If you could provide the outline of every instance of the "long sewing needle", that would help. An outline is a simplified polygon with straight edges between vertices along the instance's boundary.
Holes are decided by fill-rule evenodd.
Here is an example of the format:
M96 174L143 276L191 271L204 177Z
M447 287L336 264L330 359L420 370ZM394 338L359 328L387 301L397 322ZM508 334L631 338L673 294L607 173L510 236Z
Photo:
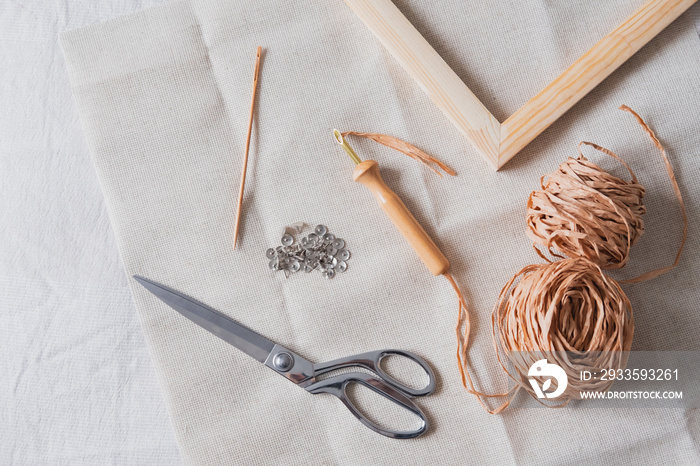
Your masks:
M237 205L233 242L233 249L235 250L239 228L242 203L247 167L250 142L256 95L258 80L259 67L261 54L261 48L259 45L257 48L251 101L247 131L245 150L240 186Z

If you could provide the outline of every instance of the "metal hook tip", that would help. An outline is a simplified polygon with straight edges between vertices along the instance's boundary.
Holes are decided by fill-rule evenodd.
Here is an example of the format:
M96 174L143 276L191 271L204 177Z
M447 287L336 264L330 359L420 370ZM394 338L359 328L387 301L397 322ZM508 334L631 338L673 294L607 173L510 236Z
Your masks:
M333 129L333 134L337 142L342 145L344 143L344 139L341 132L339 130L335 129Z
M335 129L333 131L334 137L336 140L349 156L356 165L360 164L362 161L357 155L354 151L344 139L342 134L339 130Z

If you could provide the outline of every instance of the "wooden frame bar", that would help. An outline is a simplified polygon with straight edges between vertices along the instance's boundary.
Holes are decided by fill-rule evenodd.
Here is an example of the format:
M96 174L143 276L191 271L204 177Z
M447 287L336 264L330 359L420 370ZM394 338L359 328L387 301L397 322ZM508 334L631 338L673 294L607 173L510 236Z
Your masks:
M603 38L565 70L562 74L502 123L495 118L390 0L344 0L472 145L495 169L499 169L529 143L693 4L698 0L648 0L618 27Z

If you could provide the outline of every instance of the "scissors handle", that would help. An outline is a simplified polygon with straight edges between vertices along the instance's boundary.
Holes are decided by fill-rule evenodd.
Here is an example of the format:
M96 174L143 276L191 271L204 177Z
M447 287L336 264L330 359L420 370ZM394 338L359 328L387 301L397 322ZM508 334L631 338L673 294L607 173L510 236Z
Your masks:
M325 363L313 364L314 376L322 374L338 369L346 367L361 367L369 370L377 374L387 384L393 387L409 397L425 396L434 392L436 385L436 381L435 376L432 370L425 360L414 354L407 351L392 349L387 349L368 352L334 360ZM381 366L381 362L385 357L393 355L406 358L416 363L425 371L428 376L429 380L425 387L417 389L408 386L404 384L384 371Z
M364 372L352 372L337 375L308 386L306 390L313 394L324 393L329 393L339 398L358 420L370 429L380 434L391 438L406 439L418 437L427 431L429 427L428 420L418 406L399 390L383 380ZM417 416L421 419L421 425L418 429L411 431L397 431L385 428L370 420L358 409L347 395L346 390L351 383L359 383L369 388Z

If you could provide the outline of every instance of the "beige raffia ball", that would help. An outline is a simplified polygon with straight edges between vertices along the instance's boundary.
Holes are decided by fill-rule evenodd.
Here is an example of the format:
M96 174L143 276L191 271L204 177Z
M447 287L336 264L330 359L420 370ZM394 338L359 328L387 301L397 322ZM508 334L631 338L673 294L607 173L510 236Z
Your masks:
M629 167L613 153L595 144L585 143L619 160L629 170L632 177L631 181L626 181L608 173L581 155L577 158L570 158L560 165L557 170L541 179L541 189L531 193L527 205L527 233L539 255L548 260L537 246L541 246L557 257L584 257L604 269L621 268L627 263L631 247L645 231L642 216L646 211L643 201L645 190Z
M568 374L569 386L557 402L578 397L581 390L600 390L608 387L611 382L599 380L582 381L579 374L581 370L595 371L601 368L625 368L627 355L633 340L634 322L631 304L618 282L604 275L599 266L584 258L570 258L551 263L530 265L524 268L510 280L502 290L494 310L493 321L494 329L513 369L511 373L529 391L528 371L536 361L546 358L549 363L559 364Z

